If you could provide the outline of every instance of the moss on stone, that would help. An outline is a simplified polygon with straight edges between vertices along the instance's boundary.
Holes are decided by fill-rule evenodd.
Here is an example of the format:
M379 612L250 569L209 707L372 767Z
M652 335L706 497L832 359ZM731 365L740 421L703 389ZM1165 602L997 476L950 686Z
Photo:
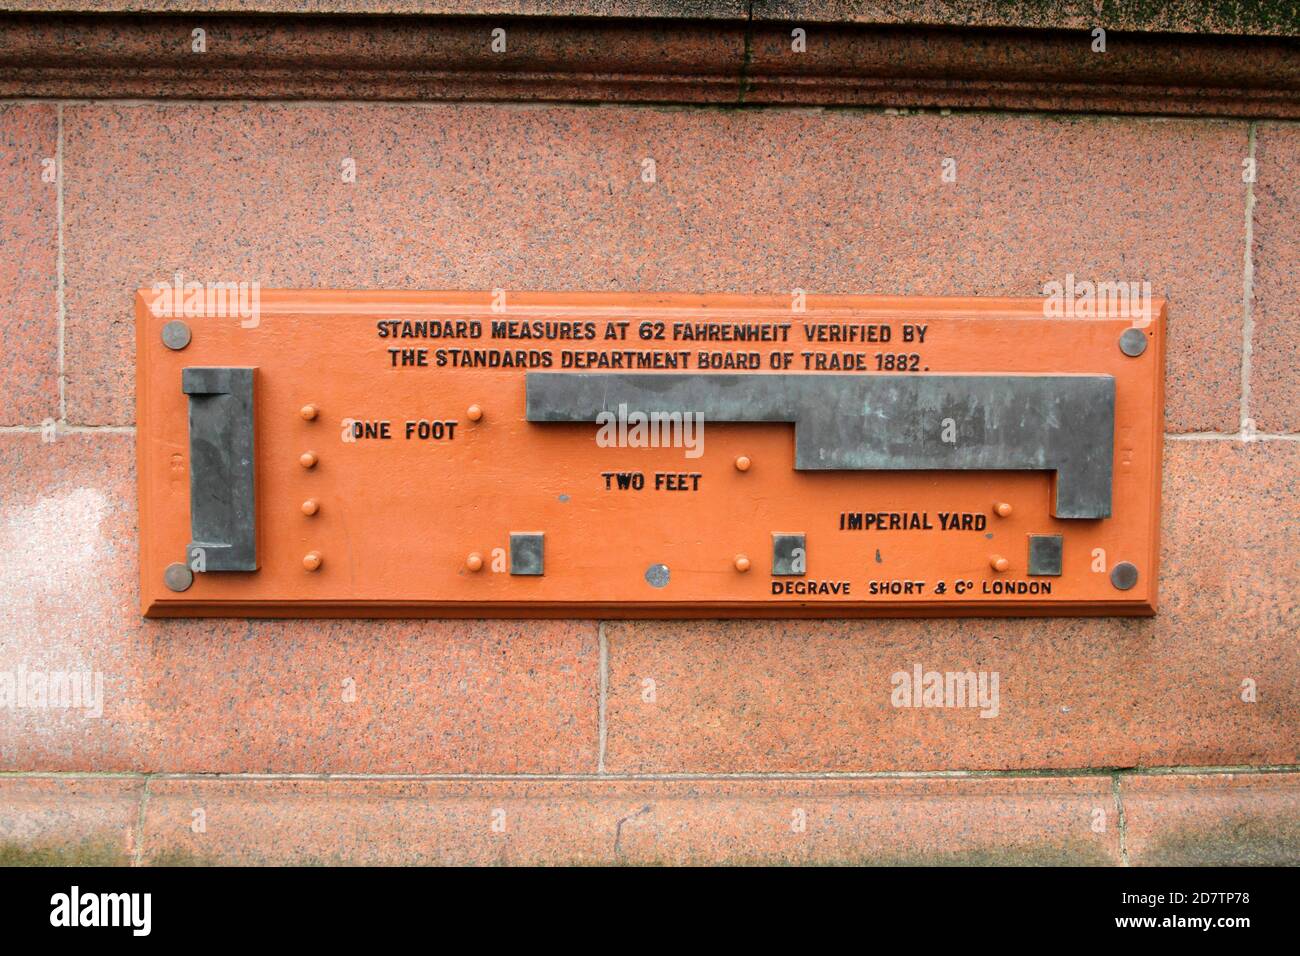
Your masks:
M1300 866L1300 821L1268 817L1246 817L1207 828L1189 828L1172 831L1154 841L1151 847L1141 855L1140 864L1154 866Z
M126 866L132 862L118 841L106 838L89 838L77 843L27 845L12 841L0 842L0 867L59 867L68 866L91 867Z

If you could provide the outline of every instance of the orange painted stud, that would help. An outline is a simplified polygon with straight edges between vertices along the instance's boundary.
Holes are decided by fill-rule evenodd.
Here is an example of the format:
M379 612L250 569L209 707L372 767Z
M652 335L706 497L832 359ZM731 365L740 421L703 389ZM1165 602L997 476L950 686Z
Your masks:
M751 459L747 456L743 456L736 457L735 464L736 469L742 472L748 471L751 466Z
M471 421L476 422L482 419L484 413L482 407L477 404L471 404L466 411L467 418Z
M318 412L318 408L313 404L305 404L300 410L300 415L302 419L309 421L316 419Z
M319 551L311 551L306 554L302 560L303 567L308 571L314 571L318 570L322 562L322 557Z
M467 557L465 563L466 568L473 572L479 571L483 566L483 560L482 555L478 552L471 552Z
M737 571L744 573L750 569L751 563L749 558L744 553L736 556L734 563Z
M314 452L309 451L303 453L299 459L301 465L305 468L312 468L318 463L318 458Z
M1010 503L1004 502L998 502L995 506L995 511L998 516L1005 518L1011 516L1013 509Z
M990 558L990 565L995 571L1004 572L1010 568L1010 562L1006 558L999 555L992 555Z
M315 499L307 499L302 503L301 508L303 514L308 516L315 515L319 508L319 502Z

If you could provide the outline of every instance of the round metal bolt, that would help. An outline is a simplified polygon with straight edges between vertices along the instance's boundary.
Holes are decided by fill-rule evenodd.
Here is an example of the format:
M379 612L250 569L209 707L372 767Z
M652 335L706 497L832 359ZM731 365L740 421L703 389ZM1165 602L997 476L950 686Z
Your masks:
M1120 562L1111 570L1110 579L1113 586L1119 590L1129 590L1135 586L1139 576L1137 567L1129 562Z
M164 572L164 583L167 588L175 592L184 592L193 584L194 576L190 568L185 563L174 563L167 566Z
M1010 566L1009 560L997 554L990 556L990 565L995 571L1004 572L1008 570Z
M656 588L663 588L669 583L670 577L670 571L668 567L661 563L650 565L645 574L645 578L650 585Z
M161 335L164 346L172 350L182 350L191 342L191 330L185 322L177 320L167 322L162 328Z
M1135 357L1142 355L1146 349L1148 344L1147 336L1138 328L1128 328L1121 334L1119 341L1119 348L1126 356Z
M311 551L304 556L302 562L304 568L308 571L315 571L320 568L322 561L322 557L319 551Z
M319 509L319 502L315 499L307 499L302 503L301 508L303 514L307 516L315 515Z
M1001 517L1005 518L1011 515L1013 510L1012 505L1006 502L997 502L994 509L996 514Z
M465 563L466 568L472 572L476 572L482 569L484 561L481 554L477 552L471 552L467 557Z
M300 415L302 419L309 421L316 419L318 414L318 408L313 404L305 404L300 410Z
M318 458L314 452L309 451L303 453L299 459L301 466L309 469L314 467L318 463Z
M748 571L750 569L751 563L749 558L743 554L741 554L736 556L734 563L736 570L743 573Z
M735 466L738 471L745 472L749 470L752 463L750 457L741 455L735 459Z
M477 404L472 404L467 408L466 415L470 421L476 422L481 420L484 414L481 406Z

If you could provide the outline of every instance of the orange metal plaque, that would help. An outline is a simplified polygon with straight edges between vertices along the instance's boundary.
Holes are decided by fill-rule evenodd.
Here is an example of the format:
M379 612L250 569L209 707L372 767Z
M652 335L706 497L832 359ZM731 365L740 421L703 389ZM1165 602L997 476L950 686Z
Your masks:
M141 602L145 615L402 616L746 616L1146 614L1156 609L1165 303L1151 301L1142 315L1051 317L1040 299L728 296L244 290L141 290L136 300Z

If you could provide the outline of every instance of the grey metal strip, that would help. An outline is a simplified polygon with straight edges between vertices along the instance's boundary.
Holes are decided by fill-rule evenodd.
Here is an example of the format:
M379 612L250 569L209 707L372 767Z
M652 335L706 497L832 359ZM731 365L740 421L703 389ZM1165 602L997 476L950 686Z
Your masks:
M189 418L191 513L191 541L185 560L198 571L252 571L257 569L255 480L254 367L189 367L182 370L182 391L189 396ZM202 549L201 566L196 568L195 549Z
M1054 515L1060 518L1100 519L1111 515L1115 385L1110 375L1070 374L879 374L875 375L531 372L526 375L526 418L532 422L595 422L602 412L618 413L620 404L630 413L702 413L705 422L792 422L795 426L795 468L799 470L1043 470L1056 472Z

